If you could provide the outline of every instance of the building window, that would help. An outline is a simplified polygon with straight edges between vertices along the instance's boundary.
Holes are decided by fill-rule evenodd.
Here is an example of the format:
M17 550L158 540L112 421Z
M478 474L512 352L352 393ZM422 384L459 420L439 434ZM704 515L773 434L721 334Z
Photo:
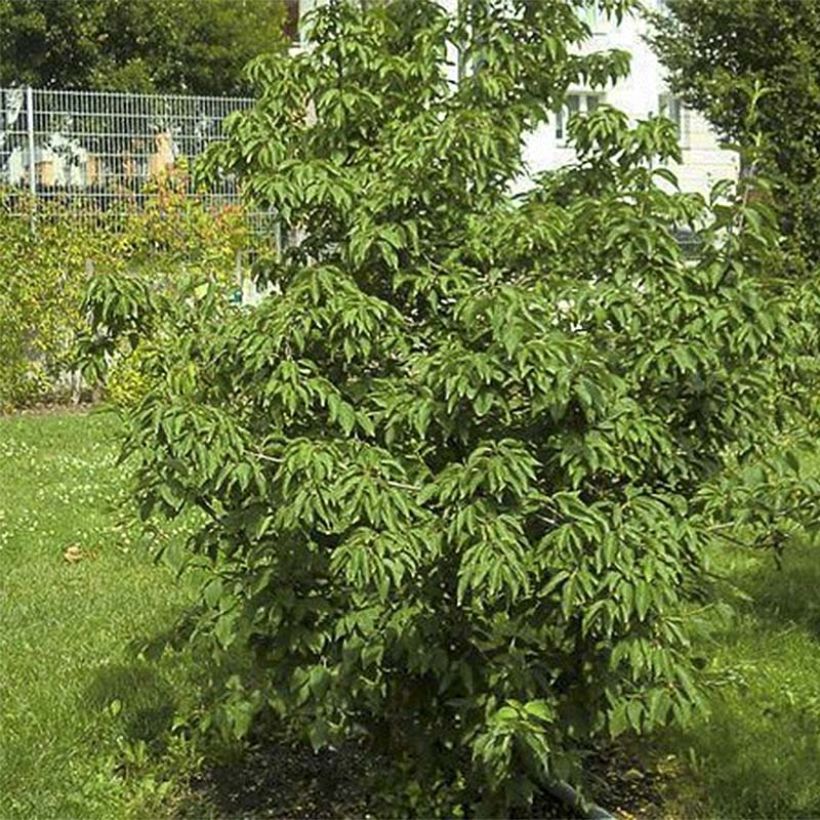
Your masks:
M660 115L671 120L675 125L679 141L683 144L685 135L684 124L684 107L680 98L668 93L659 95L658 102L658 110Z
M604 100L603 95L598 93L575 92L567 95L564 105L555 112L555 136L558 144L565 144L567 135L567 123L570 117L577 114L587 114L593 112Z

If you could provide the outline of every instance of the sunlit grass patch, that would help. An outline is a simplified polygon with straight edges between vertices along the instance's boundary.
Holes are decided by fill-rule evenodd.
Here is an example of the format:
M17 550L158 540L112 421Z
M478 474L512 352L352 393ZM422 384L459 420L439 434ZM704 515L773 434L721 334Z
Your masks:
M724 570L752 598L703 649L711 657L708 669L718 683L710 696L711 717L698 723L688 732L673 738L670 748L689 768L679 784L677 798L669 808L673 814L690 817L820 817L820 592L820 562L815 548L796 545L787 550L782 569L777 569L771 557L739 552L724 559Z
M157 744L183 702L192 695L191 671L168 659L152 667L128 647L167 628L190 600L190 593L176 584L168 571L155 565L147 549L135 543L135 533L122 526L114 505L124 481L115 463L114 419L97 415L59 414L0 419L0 663L0 817L122 817L151 796L138 794L146 783L128 779L123 762L139 741ZM65 560L69 548L77 560Z

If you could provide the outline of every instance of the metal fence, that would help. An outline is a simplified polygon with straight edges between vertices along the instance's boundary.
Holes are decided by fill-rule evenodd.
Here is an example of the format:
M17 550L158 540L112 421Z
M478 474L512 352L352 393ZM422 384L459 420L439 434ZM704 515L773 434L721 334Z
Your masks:
M97 213L125 205L140 207L145 202L147 183L192 162L210 143L224 138L220 126L226 114L252 106L252 98L141 94L0 87L0 186L31 195L36 202L57 199L69 202L77 213ZM239 202L239 193L234 180L227 176L202 194L204 201L217 205Z

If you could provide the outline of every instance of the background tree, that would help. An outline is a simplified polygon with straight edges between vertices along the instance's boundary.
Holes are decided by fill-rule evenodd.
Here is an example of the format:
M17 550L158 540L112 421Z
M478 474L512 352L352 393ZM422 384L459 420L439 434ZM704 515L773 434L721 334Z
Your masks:
M282 47L286 34L293 34L296 0L0 0L0 86L29 84L42 87L81 88L143 92L182 92L210 95L245 94L249 87L242 78L242 68L253 56Z
M820 232L816 231L820 215L820 66L820 4L801 0L667 0L664 13L652 16L656 27L651 40L670 72L671 87L696 109L701 111L726 139L735 143L748 139L746 118L750 90L757 82L769 91L758 102L756 128L765 136L772 169L779 173L777 195L783 210L783 226L812 261L820 259Z

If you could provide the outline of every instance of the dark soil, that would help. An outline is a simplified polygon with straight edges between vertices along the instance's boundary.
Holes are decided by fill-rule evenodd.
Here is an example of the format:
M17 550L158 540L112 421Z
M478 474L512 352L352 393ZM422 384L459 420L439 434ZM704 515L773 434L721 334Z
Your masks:
M209 768L192 785L192 801L180 814L184 817L201 819L207 817L222 820L255 820L259 818L334 818L376 818L376 811L364 783L374 764L362 749L353 745L335 751L327 750L315 753L307 747L260 743L251 746L239 761ZM588 761L589 797L617 817L627 820L637 818L654 820L663 816L662 777L656 770L644 766L636 756L621 748L614 747L592 755ZM517 816L531 818L571 818L577 815L545 793L535 800L530 810Z
M324 750L315 754L308 746L252 745L240 761L208 769L192 786L199 799L220 818L371 818L368 795L362 792L360 785L368 764L361 751L352 746L338 751Z
M657 765L647 765L634 751L622 746L613 746L594 753L587 762L589 789L594 800L612 814L625 820L636 818L643 820L655 820L663 817L664 792L667 776L661 773Z

